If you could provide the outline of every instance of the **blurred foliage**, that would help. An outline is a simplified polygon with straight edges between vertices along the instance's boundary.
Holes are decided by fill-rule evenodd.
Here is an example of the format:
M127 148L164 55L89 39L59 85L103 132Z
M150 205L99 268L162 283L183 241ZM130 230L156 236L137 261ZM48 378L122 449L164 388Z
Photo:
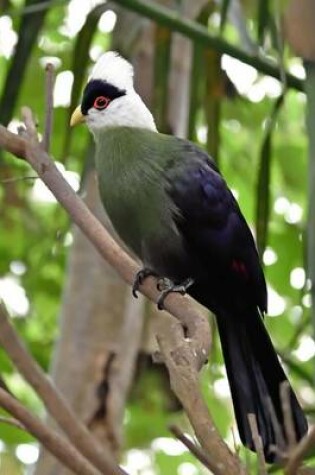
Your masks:
M306 100L304 94L291 90L286 91L285 100L281 102L282 85L274 80L267 81L258 73L249 84L246 76L253 76L252 68L239 69L241 64L224 61L211 70L209 53L197 46L194 50L190 102L189 136L205 147L218 150L222 173L237 196L241 207L252 228L258 230L268 283L273 290L270 294L270 310L277 318L267 318L266 322L275 344L283 358L299 396L310 414L315 412L315 394L312 383L314 368L314 347L311 343L310 304L308 283L304 281L301 270L305 268L305 222L307 170L307 139L304 128ZM56 75L54 130L51 155L79 177L82 172L89 140L87 132L83 127L69 132L69 104L77 104L90 61L110 45L111 33L100 29L99 19L108 7L86 0L78 10L78 2L43 2L45 9L39 13L25 13L28 6L41 2L13 0L0 2L0 115L14 129L18 125L20 107L25 104L30 105L37 115L41 131L44 115L44 59L51 56L57 65ZM0 292L7 303L19 331L32 353L43 367L48 370L51 352L59 331L56 318L59 309L65 275L65 263L72 242L68 217L48 195L35 177L28 166L4 152L0 172ZM172 455L158 443L161 437L170 437L166 425L174 421L188 427L182 415L168 408L157 372L153 372L142 379L126 411L126 461L142 460L141 470L151 466L157 474L202 473L201 468L178 443ZM279 58L278 43L274 41L275 24L267 1L245 2L241 22L229 14L230 1L223 0L220 6L210 6L207 18L202 20L212 33L216 33L242 49L244 33L270 57ZM209 367L202 372L203 391L222 435L233 445L231 408L220 351L215 343ZM161 26L155 37L159 54L154 63L156 84L155 111L162 127L168 129L165 120L166 109L169 101L167 84L171 34ZM29 436L5 424L0 424L0 475L29 473L16 456L16 446L32 440ZM20 399L37 412L43 411L41 405L34 394L16 374L6 356L0 348L0 371L9 387ZM284 61L287 68L297 68L298 60L285 48ZM28 43L21 40L36 14L39 19ZM213 114L208 84L221 107ZM242 453L254 468L255 458ZM17 59L18 45L23 43L24 49ZM6 91L11 87L15 87L13 96ZM15 65L20 57L20 66Z

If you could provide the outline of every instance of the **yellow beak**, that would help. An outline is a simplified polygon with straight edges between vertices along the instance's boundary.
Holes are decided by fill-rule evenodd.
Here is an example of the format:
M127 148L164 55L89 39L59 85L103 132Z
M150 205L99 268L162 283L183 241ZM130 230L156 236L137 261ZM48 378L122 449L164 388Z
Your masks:
M70 126L72 127L85 121L85 118L81 111L81 106L78 106L74 111L72 114L70 121Z

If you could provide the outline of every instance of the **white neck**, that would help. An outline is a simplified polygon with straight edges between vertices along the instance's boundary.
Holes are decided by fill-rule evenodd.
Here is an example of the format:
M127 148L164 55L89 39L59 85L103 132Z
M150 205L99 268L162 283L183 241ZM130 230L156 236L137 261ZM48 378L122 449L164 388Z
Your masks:
M131 127L147 129L153 131L157 131L157 129L152 115L138 94L133 89L127 91L126 95L116 99L102 112L94 110L91 110L87 118L87 124L94 135L96 136L107 128L114 127Z
M121 107L120 110L120 114L117 114L116 120L117 126L125 126L143 128L155 131L157 130L154 119L151 113L144 103L139 95L134 91L128 91L125 97L127 99Z

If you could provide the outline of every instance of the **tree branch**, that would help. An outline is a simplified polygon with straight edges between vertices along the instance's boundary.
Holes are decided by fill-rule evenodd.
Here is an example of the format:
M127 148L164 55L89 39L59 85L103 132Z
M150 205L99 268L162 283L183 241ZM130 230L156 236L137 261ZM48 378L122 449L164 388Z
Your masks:
M24 132L25 137L28 138L31 143L38 144L38 134L37 130L31 109L28 107L22 107L21 109L21 113L26 129Z
M283 381L280 386L280 397L282 408L284 420L284 424L285 430L288 446L288 453L296 446L296 436L293 416L291 406L290 391L290 387L288 381Z
M175 425L171 425L169 428L170 430L176 438L182 442L188 449L204 466L210 470L215 473L217 467L213 464L211 459L206 455L202 449L195 444Z
M18 430L27 431L26 427L18 420L14 418L4 417L5 416L0 416L0 423L3 423L14 427L20 429ZM0 404L1 406L1 402L0 400ZM7 394L9 394L8 392Z
M20 428L24 428L35 437L54 455L67 467L75 473L79 475L98 475L101 473L93 467L72 445L55 431L43 424L40 419L33 415L19 402L12 396L0 387L0 406L15 417L19 421L15 421L15 424ZM11 420L6 420L7 422Z
M194 360L194 350L185 340L182 326L174 319L169 326L157 332L156 336L166 365L169 371L171 386L176 395L181 402L187 416L194 430L196 436L205 453L211 457L212 465L212 470L215 475L239 475L244 470L240 461L230 450L220 436L213 422L207 406L201 393L198 372L198 368L193 364Z
M49 62L46 66L46 95L45 100L46 106L45 121L44 134L42 142L43 147L47 153L49 153L50 145L50 141L52 129L53 121L53 98L54 74L54 66Z
M26 140L19 136L8 131L5 127L0 124L0 147L16 156L18 158L25 160L26 158L26 149L25 151L26 144Z
M15 366L33 388L44 403L47 410L57 422L67 435L74 446L104 474L113 475L125 475L125 472L116 465L108 452L106 447L100 447L93 438L85 426L79 422L62 396L54 386L50 380L28 352L11 324L4 304L0 301L0 343L10 357ZM20 419L26 427L28 426Z
M254 446L257 454L258 462L258 471L259 475L267 475L267 471L265 458L263 448L262 440L258 430L258 427L256 418L255 414L248 414L248 419L252 435Z
M309 432L298 444L289 454L289 458L284 471L285 475L295 475L306 454L310 451L309 450L315 446L315 426L313 426Z

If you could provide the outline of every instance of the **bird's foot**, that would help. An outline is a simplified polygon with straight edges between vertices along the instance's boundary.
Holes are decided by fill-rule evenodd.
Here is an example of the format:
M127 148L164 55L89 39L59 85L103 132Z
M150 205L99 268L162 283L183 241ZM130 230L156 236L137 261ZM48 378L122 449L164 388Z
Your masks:
M152 270L148 268L144 267L139 271L137 273L134 280L132 288L132 293L135 298L138 298L138 294L139 288L143 283L146 278L150 276L158 277L157 273Z
M163 292L164 290L168 290L170 287L174 285L174 284L169 278L165 277L160 277L157 282L156 287L159 292Z
M170 279L164 278L166 279L160 279L158 283L158 290L161 290L161 294L157 302L157 306L159 310L163 310L164 308L164 303L166 298L169 294L174 292L176 293L180 293L181 295L185 295L187 291L188 288L192 285L193 285L194 281L192 278L189 278L184 281L180 284L174 284Z

